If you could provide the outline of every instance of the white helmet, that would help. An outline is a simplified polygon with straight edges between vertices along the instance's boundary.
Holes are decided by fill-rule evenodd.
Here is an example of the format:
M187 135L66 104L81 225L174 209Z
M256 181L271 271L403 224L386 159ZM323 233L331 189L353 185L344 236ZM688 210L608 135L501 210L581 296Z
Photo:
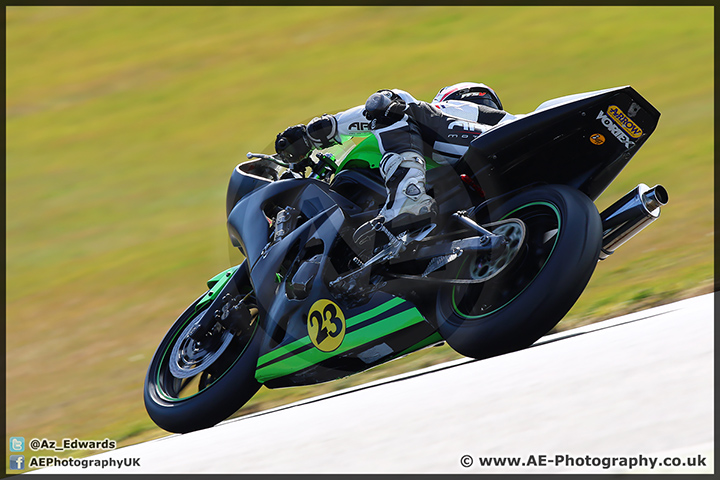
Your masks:
M502 104L499 98L493 89L484 84L469 82L463 82L442 88L434 98L431 104L434 104L450 100L468 101L480 105L485 105L496 109L503 110Z

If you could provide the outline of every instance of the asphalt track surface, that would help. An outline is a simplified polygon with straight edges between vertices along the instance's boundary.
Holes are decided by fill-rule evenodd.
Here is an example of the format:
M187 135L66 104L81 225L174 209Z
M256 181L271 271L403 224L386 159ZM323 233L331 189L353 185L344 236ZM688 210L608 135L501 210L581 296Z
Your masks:
M116 463L105 467L50 467L33 473L51 473L453 473L714 473L714 296L709 294L545 337L528 349L481 361L462 359L232 420L206 430L167 437L84 458ZM133 457L139 460L140 467L116 466ZM509 458L520 463L511 467Z

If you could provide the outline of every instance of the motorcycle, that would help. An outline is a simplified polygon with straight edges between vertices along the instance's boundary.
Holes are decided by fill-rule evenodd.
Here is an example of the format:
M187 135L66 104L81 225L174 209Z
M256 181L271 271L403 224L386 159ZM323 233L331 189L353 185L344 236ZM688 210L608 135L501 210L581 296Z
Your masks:
M656 128L660 113L629 85L559 98L541 104L536 110L496 126L472 140L466 154L453 166L428 162L427 187L439 207L435 221L394 235L376 215L385 201L385 187L377 169L380 158L377 142L372 135L337 159L325 150L299 164L287 165L274 155L252 154L232 171L227 194L227 226L232 243L245 256L242 262L208 280L208 289L181 314L162 340L149 365L144 387L144 402L151 419L166 431L183 433L209 427L231 416L264 385L273 388L315 384L349 376L443 341L464 356L481 359L525 348L550 331L579 299L598 263L658 218L669 197L664 187L640 185L599 214L594 202L613 181ZM370 224L369 233L358 237L356 229Z

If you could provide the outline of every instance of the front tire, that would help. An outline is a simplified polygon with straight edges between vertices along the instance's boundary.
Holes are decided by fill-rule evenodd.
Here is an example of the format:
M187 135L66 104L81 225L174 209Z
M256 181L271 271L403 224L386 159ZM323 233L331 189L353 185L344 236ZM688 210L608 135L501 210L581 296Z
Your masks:
M526 231L525 243L515 259L499 274L484 283L443 288L438 292L437 309L439 332L453 349L463 355L479 359L494 356L527 347L553 328L571 308L584 290L598 261L602 237L602 225L597 209L587 196L575 189L561 185L547 185L529 189L508 200L492 213L492 220L518 218L525 223ZM458 275L464 276L475 267L472 259L466 259Z
M191 336L193 326L199 322L204 315L212 315L222 302L221 298L229 293L234 297L242 295L247 306L253 307L254 297L245 266L243 264L217 297L208 307L196 308L204 295L191 305L176 321L164 337L152 359L146 376L144 390L144 403L149 416L160 427L170 432L184 433L210 427L229 417L252 397L262 385L254 377L261 338L256 308L247 332L232 332L224 329L216 333L216 338L197 343Z

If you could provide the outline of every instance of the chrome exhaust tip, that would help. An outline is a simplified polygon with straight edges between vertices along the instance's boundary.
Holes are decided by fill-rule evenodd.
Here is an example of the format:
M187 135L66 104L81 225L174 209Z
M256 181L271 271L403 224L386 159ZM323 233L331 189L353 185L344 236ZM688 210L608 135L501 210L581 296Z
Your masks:
M669 198L667 190L661 185L656 185L641 195L644 203L648 211L653 211L664 205L668 203ZM642 183L638 188L643 185ZM659 210L658 215L659 217Z
M601 217L603 228L603 236L601 252L599 259L604 260L620 246L629 240L660 217L660 207L667 204L669 199L667 190L661 185L657 185L651 188L644 184L639 184L638 186L602 212Z

